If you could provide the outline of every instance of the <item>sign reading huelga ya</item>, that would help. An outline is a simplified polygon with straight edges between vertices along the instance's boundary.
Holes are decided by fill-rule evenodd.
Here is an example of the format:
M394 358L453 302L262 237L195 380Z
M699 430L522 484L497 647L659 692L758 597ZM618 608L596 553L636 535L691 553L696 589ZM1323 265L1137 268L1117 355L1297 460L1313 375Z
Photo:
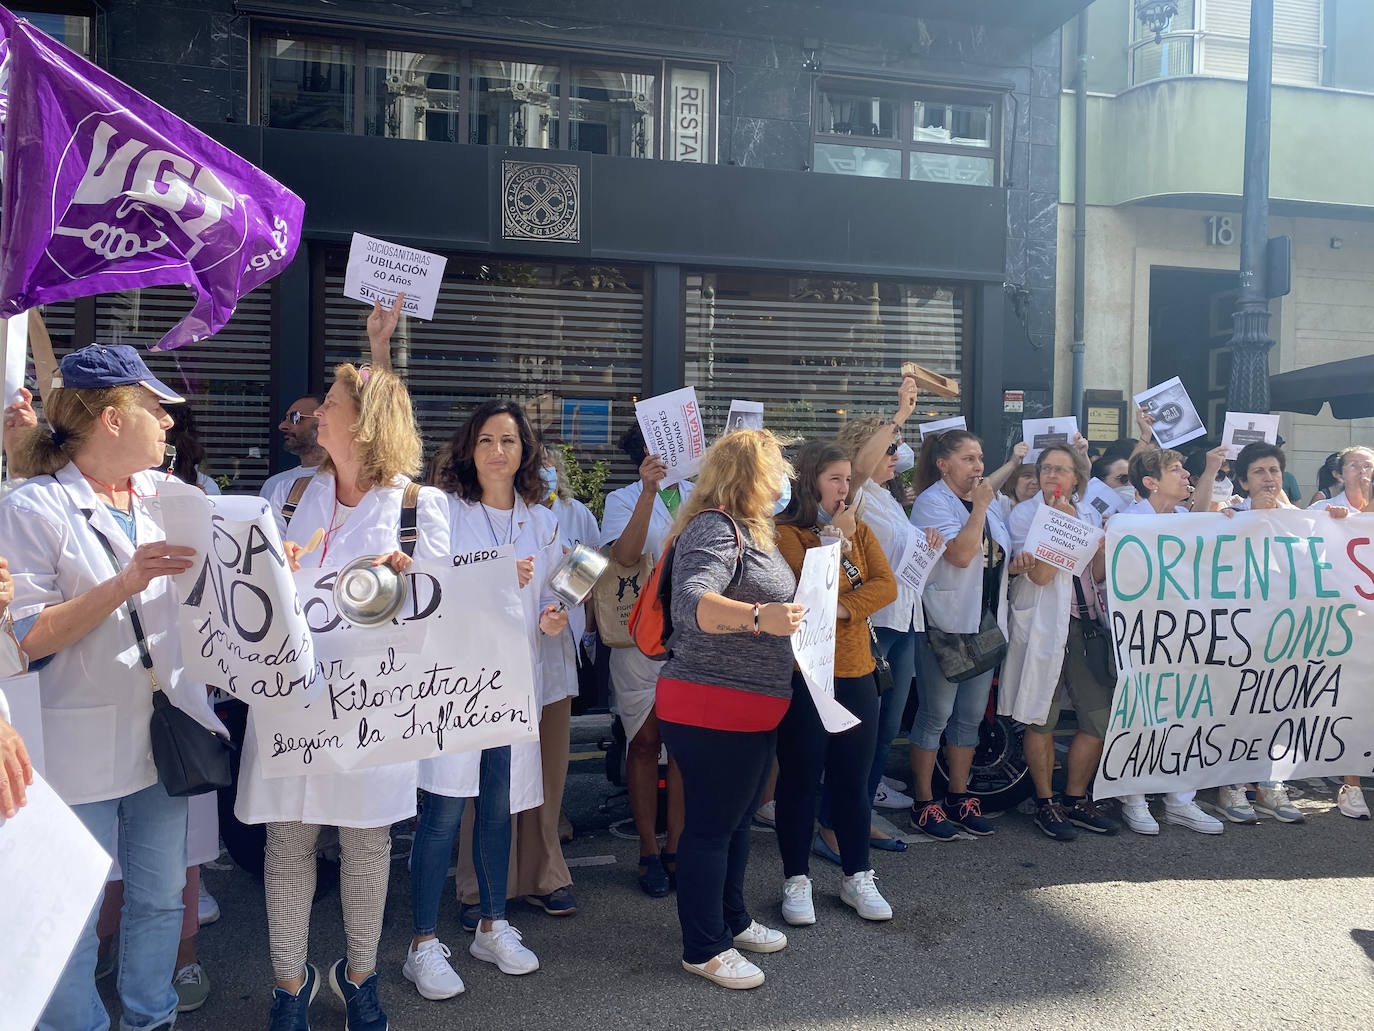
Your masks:
M687 478L696 472L706 448L705 436L699 406L694 387L688 386L636 403L636 415L649 453L661 456L667 466L665 485Z
M1241 513L1229 520L1214 514L1115 517L1109 525L1107 548L1111 633L1120 672L1094 794L1105 797L1309 776L1374 773L1374 697L1368 690L1374 662L1374 520L1360 515L1339 521L1326 513L1279 510Z
M538 714L534 692L531 651L515 573L512 546L486 551L482 557L457 556L453 564L417 563L406 573L410 596L396 619L381 627L356 627L343 620L334 609L332 591L336 570L304 569L295 576L303 613L314 640L319 693L304 707L257 709L254 722L265 777L344 771L537 740Z

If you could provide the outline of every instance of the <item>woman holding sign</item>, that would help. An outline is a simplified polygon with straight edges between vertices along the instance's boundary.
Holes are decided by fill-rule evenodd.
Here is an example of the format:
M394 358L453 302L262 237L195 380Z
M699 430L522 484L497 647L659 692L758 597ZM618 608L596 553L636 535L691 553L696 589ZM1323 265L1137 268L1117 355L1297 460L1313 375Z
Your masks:
M453 849L469 799L473 803L471 848L464 849L459 876L460 901L466 902L463 867L471 865L481 909L470 954L510 975L523 975L537 970L540 962L505 918L512 850L512 813L538 809L544 796L539 741L440 756L419 763L423 805L411 863L413 935L402 972L425 999L448 999L465 989L449 962L450 950L436 937L439 908ZM539 504L546 491L541 479L542 449L521 407L513 401L487 401L476 410L453 439L450 461L439 481L454 497L451 538L455 555L513 546L537 702L542 710L545 688L541 670L538 636L565 634L568 617L549 590L549 576L563 555L553 512ZM547 910L563 916L575 910L566 863L551 850L543 855L550 869L517 869L514 874L549 886L538 898ZM538 835L541 813L534 812L525 830ZM556 827L557 801L552 815Z
M49 428L31 427L18 440L18 464L31 478L0 503L0 528L13 576L15 634L39 676L48 780L104 849L117 853L127 884L118 986L124 1027L152 1027L173 1021L178 1002L172 982L182 923L182 895L186 870L187 799L169 796L153 758L150 728L155 686L204 727L223 733L203 685L185 680L176 625L179 607L169 577L190 568L193 550L167 544L147 505L164 474L148 471L162 462L171 418L163 407L184 400L155 378L132 347L91 345L64 357L60 370L64 386L47 392L43 409ZM93 978L98 947L93 910L38 1025L45 1031L83 1031L110 1026Z
M316 843L320 826L338 826L341 849L341 896L348 955L329 967L329 985L346 1004L350 1029L384 1029L375 968L387 892L391 850L390 826L416 814L416 764L405 763L346 772L266 778L258 749L257 709L250 711L235 813L241 822L268 824L264 865L270 953L276 983L270 1020L272 1029L307 1028L309 1003L319 989L319 972L307 962L309 921L316 880ZM336 368L334 383L317 411L318 441L327 456L313 476L282 483L270 502L293 567L334 571L362 556L372 556L401 573L415 560L450 561L448 501L437 488L412 489L415 538L411 555L401 539L411 479L421 468L421 444L408 391L394 373L345 363Z

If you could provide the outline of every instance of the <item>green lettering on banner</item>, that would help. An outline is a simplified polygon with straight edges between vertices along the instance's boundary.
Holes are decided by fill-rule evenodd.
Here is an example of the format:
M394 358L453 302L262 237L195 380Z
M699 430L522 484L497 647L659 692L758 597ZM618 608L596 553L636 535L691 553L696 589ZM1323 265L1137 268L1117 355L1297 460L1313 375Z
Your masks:
M1345 633L1345 644L1338 650L1328 650L1327 655L1334 658L1345 655L1353 645L1353 632L1345 617L1347 612L1358 607L1353 603L1347 603L1336 608L1333 616L1334 622L1338 624Z
M1300 538L1292 536L1277 536L1274 540L1286 549L1288 557L1289 579L1288 600L1295 600L1297 596L1297 575L1296 564L1293 553L1293 545L1299 542Z
M1132 535L1128 535L1121 538L1113 552L1111 581L1114 596L1120 601L1135 601L1142 597L1150 588L1152 577L1150 573L1150 554L1148 549L1141 539ZM1130 595L1120 593L1120 578L1117 574L1118 566L1122 551L1128 543L1132 543L1139 548L1146 567L1146 573L1145 580L1139 591Z
M1332 569L1332 563L1319 561L1318 545L1325 543L1324 538L1318 537L1308 537L1309 552L1312 560L1315 591L1317 597L1328 598L1340 597L1340 591L1332 589L1325 589L1322 582L1322 571Z
M1220 577L1222 573L1232 571L1235 567L1221 562L1220 556L1222 548L1225 543L1237 540L1235 535L1223 534L1217 536L1214 543L1212 563L1211 594L1214 599L1234 600L1237 596L1234 590L1224 590L1220 583Z
M1177 581L1169 571L1183 559L1187 551L1187 547L1181 538L1170 535L1160 534L1157 539L1157 548L1160 578L1157 599L1162 602L1165 598L1165 590L1166 582L1174 585L1182 600L1188 600L1188 595L1182 584ZM1164 553L1166 540L1179 548L1171 560L1167 560Z
M1265 660L1272 663L1280 660L1287 651L1296 625L1296 617L1291 609L1282 609L1275 616L1270 626L1265 645ZM1283 643L1275 653L1271 648L1274 638L1274 631L1285 617L1289 625L1285 633Z
M1245 597L1248 601L1251 597L1252 575L1259 588L1261 600L1267 601L1269 596L1270 572L1270 542L1267 537L1262 539L1263 548L1262 557L1256 562L1253 538L1247 537L1245 541Z

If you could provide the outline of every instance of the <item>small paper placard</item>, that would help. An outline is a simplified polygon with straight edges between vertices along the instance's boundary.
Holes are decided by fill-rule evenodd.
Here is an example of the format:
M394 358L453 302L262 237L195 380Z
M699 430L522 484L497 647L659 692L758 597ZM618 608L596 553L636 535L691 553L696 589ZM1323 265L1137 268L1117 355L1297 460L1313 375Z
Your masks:
M894 571L897 578L918 594L923 591L927 578L945 549L944 543L938 548L931 548L928 543L925 532L916 528L909 536L908 544Z
M1082 499L1083 503L1094 509L1104 518L1119 511L1127 506L1127 502L1113 489L1097 477L1090 479Z
M1035 558L1051 564L1076 576L1084 570L1093 557L1104 535L1104 531L1047 504L1042 504L1038 509L1027 534L1023 550L1032 554Z
M372 304L378 301L389 308L401 292L407 294L402 309L402 314L432 321L447 259L443 256L354 233L347 262L344 291L344 296Z
M967 430L967 424L964 415L950 418L923 423L919 427L922 441L935 434L949 430Z
M694 387L689 386L636 403L636 415L644 437L648 453L660 455L668 467L663 484L668 485L689 477L695 473L706 448L706 444L700 411Z
M734 399L731 403L726 425L726 432L741 429L755 429L760 430L764 428L763 403L738 399Z
M1226 458L1235 460L1245 445L1255 442L1265 442L1277 445L1279 416L1275 414L1266 414L1235 412L1227 411L1222 436L1222 442L1226 449Z
M1023 419L1023 439L1029 447L1024 463L1035 463L1045 448L1056 445L1072 446L1079 431L1076 416L1064 416L1051 418L1033 419Z
M1204 435L1207 429L1180 380L1177 376L1133 396L1134 401L1144 413L1153 417L1152 431L1155 442L1162 448L1168 449Z

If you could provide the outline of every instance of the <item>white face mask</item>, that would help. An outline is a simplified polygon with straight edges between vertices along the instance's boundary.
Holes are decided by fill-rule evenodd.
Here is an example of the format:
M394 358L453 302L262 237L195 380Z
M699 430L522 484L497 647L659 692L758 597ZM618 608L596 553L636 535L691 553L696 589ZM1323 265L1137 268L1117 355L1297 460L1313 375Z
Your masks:
M895 456L894 474L900 474L914 468L915 458L913 449L904 442L899 444Z
M1126 505L1134 504L1136 500L1136 492L1132 485L1127 484L1113 488L1114 491L1123 501Z
M774 505L774 515L780 514L786 507L790 501L791 495L790 480L784 476L781 480L780 487L781 495Z
M1233 482L1230 478L1224 477L1218 477L1213 484L1212 497L1213 501L1226 501L1230 499L1235 492Z

